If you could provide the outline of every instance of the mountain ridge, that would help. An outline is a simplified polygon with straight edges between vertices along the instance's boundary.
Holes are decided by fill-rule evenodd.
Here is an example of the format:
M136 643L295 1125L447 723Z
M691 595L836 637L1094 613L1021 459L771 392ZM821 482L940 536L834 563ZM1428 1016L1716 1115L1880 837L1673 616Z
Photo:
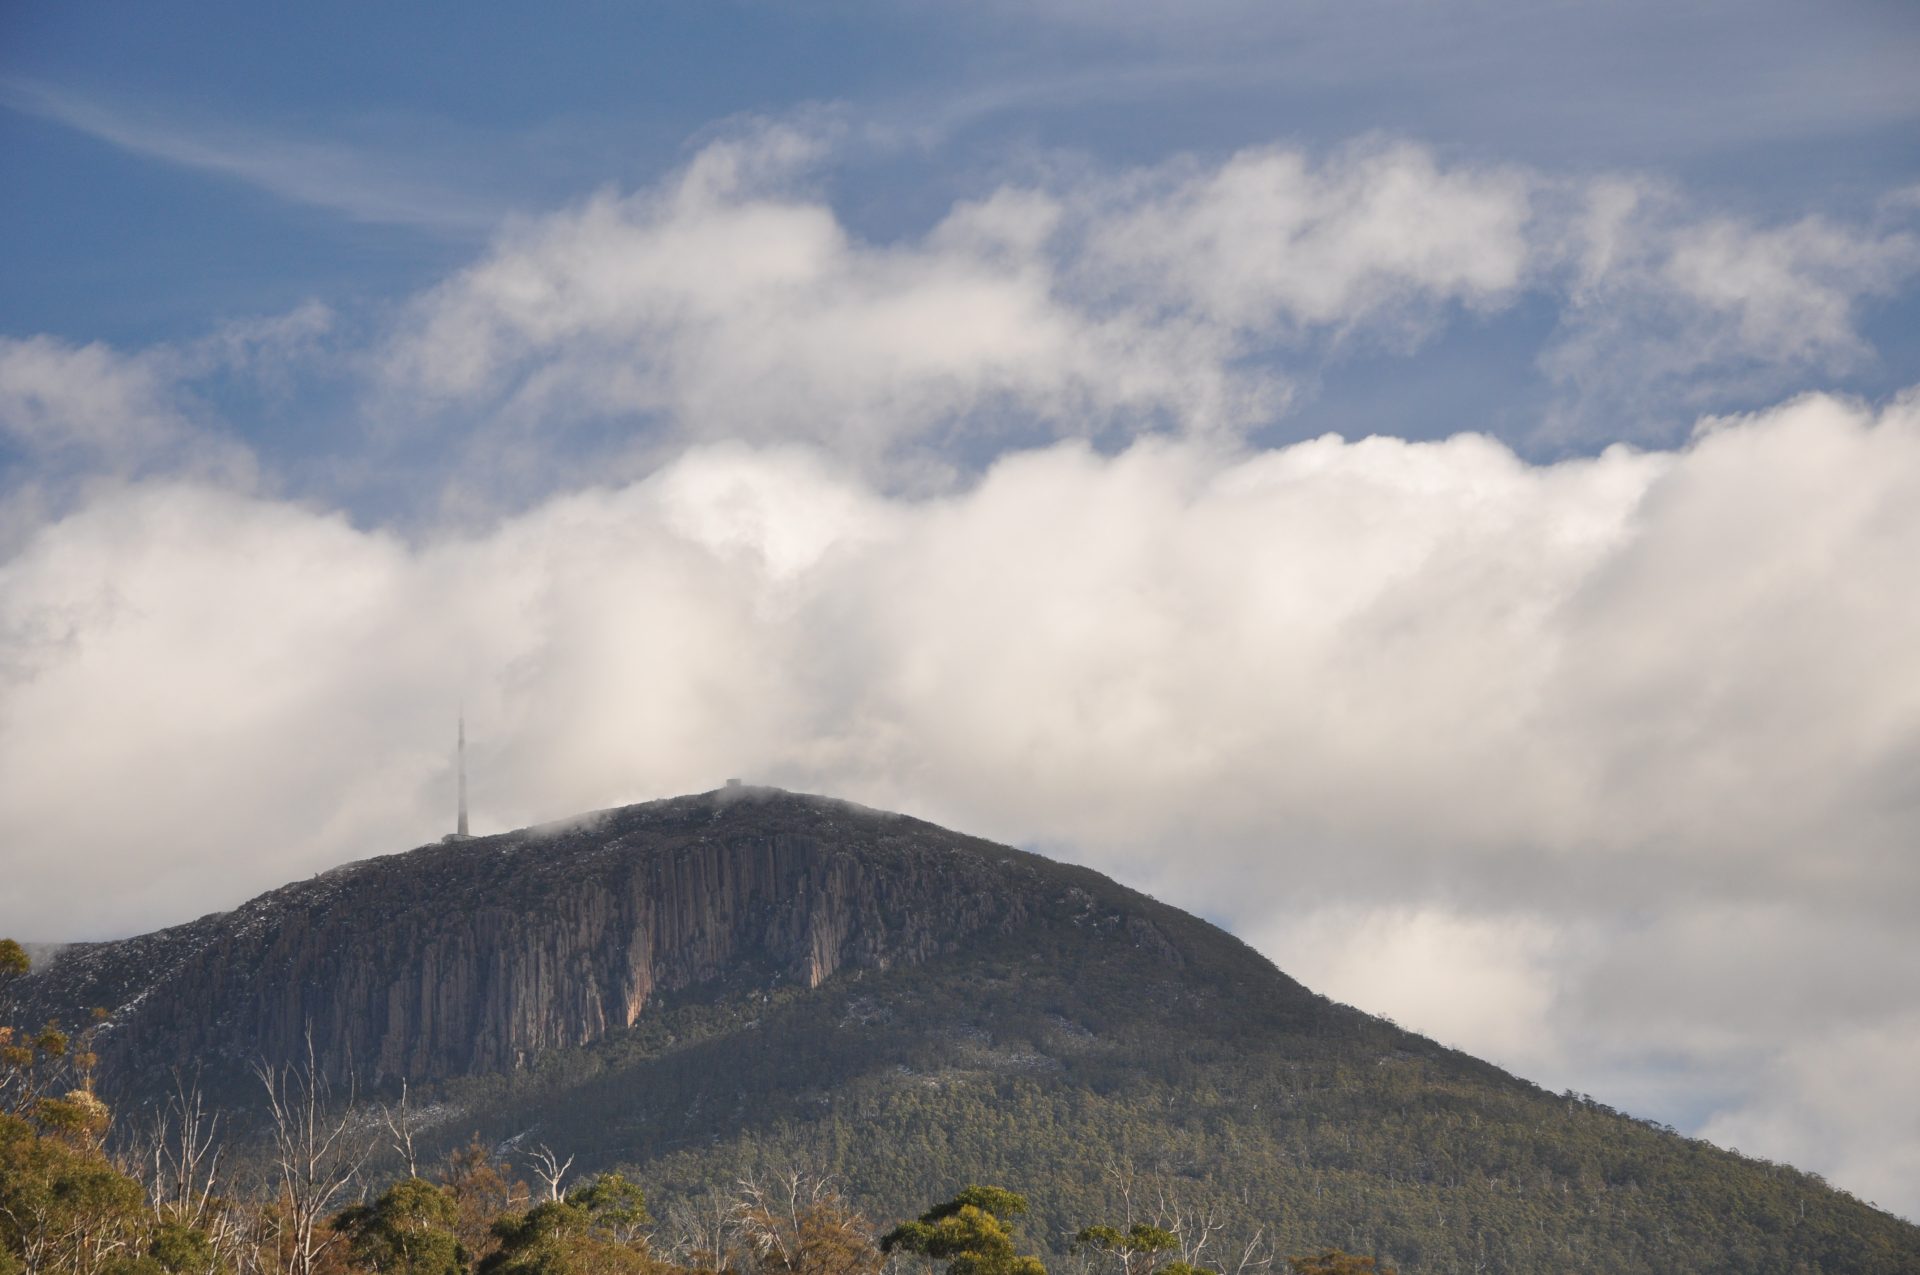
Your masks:
M670 1200L799 1163L835 1175L874 1217L909 1216L964 1181L1002 1181L1031 1195L1036 1236L1063 1252L1077 1227L1118 1213L1105 1165L1148 1166L1182 1196L1208 1198L1302 1250L1324 1241L1382 1253L1406 1271L1920 1271L1920 1230L1787 1167L1746 1159L1573 1096L1551 1094L1490 1064L1314 994L1225 931L1089 870L856 804L768 789L720 790L363 860L153 936L68 949L16 987L16 1017L108 1006L101 1081L116 1109L142 1108L180 1066L245 1106L250 1061L299 1058L311 1023L317 1062L389 1099L404 1078L433 1116L420 1145L442 1153L473 1135L504 1149L545 1141L578 1156L581 1169L621 1167Z
M180 925L119 941L65 945L16 995L26 1012L77 1021L94 1006L108 1010L100 1050L106 1071L202 1064L211 1056L294 1058L311 1028L321 1065L337 1077L356 1069L365 1080L422 1079L513 1069L545 1049L579 1047L636 1021L657 986L675 990L756 964L758 976L818 985L846 964L884 968L898 960L917 961L982 926L1018 923L1035 880L1075 873L1121 888L1082 869L838 799L756 787L732 788L614 808L495 835L437 842L352 862ZM783 828L736 835L729 814L777 808ZM826 845L855 825L865 833L858 855ZM371 934L384 945L369 964L348 955ZM196 1008L232 1002L234 1020L205 1019ZM450 1041L470 1037L475 1051L463 1058ZM256 993L264 982L279 993L263 1002ZM351 1002L336 1006L315 987ZM937 910L913 905L938 896Z

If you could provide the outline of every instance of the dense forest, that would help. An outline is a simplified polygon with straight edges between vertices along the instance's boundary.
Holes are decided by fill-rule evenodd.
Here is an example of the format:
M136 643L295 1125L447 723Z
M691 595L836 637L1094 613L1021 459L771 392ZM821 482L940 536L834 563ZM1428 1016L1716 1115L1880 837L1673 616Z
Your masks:
M912 1182L960 1163L1017 1165L1023 1141L1083 1142L1086 1158L1072 1179L1019 1184L1049 1202L1039 1217L1023 1192L977 1184L884 1231L858 1201L888 1195L870 1166L848 1165L837 1152L856 1142L838 1123L806 1131L775 1121L764 1135L736 1138L725 1156L666 1157L658 1166L673 1187L661 1208L624 1167L574 1174L579 1155L565 1147L468 1140L433 1154L436 1106L417 1106L406 1089L384 1101L341 1092L312 1061L255 1067L259 1106L225 1114L183 1077L135 1128L119 1128L95 1084L94 1024L71 1034L51 1024L34 1033L0 1027L0 1275L677 1275L862 1275L943 1269L947 1275L1345 1275L1394 1271L1388 1256L1409 1250L1422 1196L1378 1192L1367 1173L1340 1171L1374 1153L1333 1117L1300 1158L1324 1162L1306 1200L1288 1200L1278 1218L1258 1216L1256 1189L1223 1190L1203 1172L1201 1147L1158 1145L1152 1167L1114 1159L1100 1139L1075 1139L1074 1124L1092 1120L1153 1132L1130 1105L1168 1103L1181 1077L1170 1078L1167 1095L1114 1093L1106 1103L1065 1113L1022 1085L930 1087L920 1107L896 1102L842 1120L891 1119ZM1524 1201L1530 1184L1475 1181L1438 1160L1407 1168L1407 1181L1448 1173L1454 1202L1487 1253L1476 1269L1499 1269L1526 1245L1495 1226L1526 1227L1526 1213L1493 1207L1503 1192ZM1633 1156L1608 1147L1603 1114L1570 1097L1568 1117L1598 1119L1588 1161L1530 1170L1521 1140L1496 1147L1549 1203L1572 1182L1632 1193ZM1840 1271L1907 1270L1899 1244L1839 1232L1827 1237L1831 1261L1783 1264L1763 1251L1697 1252L1687 1269ZM681 1015L643 1039L622 1039L610 1053L657 1050L660 1039L715 1031L711 1015ZM1484 1136L1483 1122L1413 1114L1416 1086L1407 1087L1408 1120L1457 1124L1460 1140ZM1748 1200L1755 1215L1784 1230L1807 1222L1776 1215L1785 1196ZM19 946L0 940L0 979L27 969ZM582 1065L577 1058L520 1083L534 1089ZM254 1112L252 1136L228 1137L222 1126ZM1532 1226L1543 1238L1560 1230L1547 1211ZM583 1136L605 1109L577 1111ZM1314 1227L1358 1252L1305 1238Z

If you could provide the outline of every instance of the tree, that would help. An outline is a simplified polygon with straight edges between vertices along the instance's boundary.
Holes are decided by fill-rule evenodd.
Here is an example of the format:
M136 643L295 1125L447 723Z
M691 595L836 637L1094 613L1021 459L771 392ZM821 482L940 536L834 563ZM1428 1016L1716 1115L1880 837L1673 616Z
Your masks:
M526 1209L531 1199L526 1182L510 1178L507 1166L496 1159L475 1134L466 1146L450 1152L439 1177L455 1201L457 1212L454 1234L475 1263L481 1262L497 1249L500 1242L491 1229L495 1218Z
M422 1126L421 1116L410 1107L408 1083L403 1077L398 1104L383 1105L380 1111L381 1123L389 1135L391 1148L401 1160L408 1177L419 1177L415 1144L416 1137Z
M563 1196L562 1186L575 1158L569 1155L563 1162L552 1149L543 1144L534 1149L529 1156L534 1174L546 1187L546 1198L550 1201L559 1201Z
M219 1191L222 1148L219 1138L220 1114L209 1111L197 1082L190 1084L176 1072L174 1091L163 1106L155 1111L142 1139L136 1140L137 1160L143 1164L151 1209L173 1238L166 1240L182 1268L208 1272L231 1263L239 1250L242 1215ZM201 1234L210 1247L204 1261L188 1252L181 1236Z
M618 1174L604 1174L561 1199L544 1201L523 1215L501 1218L493 1227L500 1247L477 1268L485 1275L654 1275L660 1265L652 1257L640 1228L649 1221L641 1189Z
M93 1070L98 1060L91 1042L108 1017L103 1010L94 1010L90 1027L73 1036L51 1021L36 1032L28 1032L10 1025L0 1025L0 1111L25 1118L42 1128L57 1127L72 1135L102 1136L106 1127L106 1109L93 1092ZM0 989L31 971L31 962L21 945L12 939L0 939Z
M1111 1258L1120 1275L1141 1275L1155 1269L1162 1255L1172 1252L1179 1247L1179 1238L1171 1230L1144 1223L1134 1223L1126 1232L1109 1225L1099 1225L1083 1228L1074 1238L1074 1251L1090 1251Z
M843 1199L830 1179L791 1172L768 1188L750 1179L742 1183L742 1197L734 1212L733 1227L747 1267L764 1275L879 1275L885 1259L874 1243L867 1220Z
M590 1232L596 1236L623 1245L645 1244L643 1229L652 1222L641 1187L617 1172L602 1173L568 1195L569 1202L586 1210Z
M322 1256L339 1236L324 1225L360 1172L373 1147L360 1134L352 1119L352 1094L335 1110L330 1083L317 1065L310 1033L305 1062L299 1065L258 1064L254 1071L267 1091L274 1156L273 1166L284 1214L280 1246L289 1275L315 1275Z
M666 1236L663 1254L676 1265L697 1270L717 1272L740 1268L743 1264L736 1260L739 1204L724 1192L711 1187L697 1196L684 1196L669 1203L665 1220Z
M349 1237L349 1257L355 1265L385 1275L462 1275L468 1264L467 1254L453 1231L459 1220L459 1207L450 1190L417 1177L408 1177L392 1186L373 1203L356 1205L345 1210L332 1221L333 1229Z
M926 1211L917 1221L901 1224L881 1239L882 1252L906 1251L947 1263L947 1275L1047 1275L1038 1257L1017 1254L1010 1230L1012 1220L1028 1211L1025 1197L999 1187L971 1185L949 1201Z
M144 1186L109 1160L102 1147L110 1112L91 1090L83 1070L81 1086L60 1097L37 1096L21 1110L0 1111L0 1275L217 1275L222 1264L205 1232L187 1223L161 1219L148 1207ZM44 1038L8 1048L28 1050L30 1067L52 1043Z
M105 1015L95 1014L95 1026L76 1039L51 1022L35 1034L0 1025L0 1273L91 1275L106 1271L167 1270L149 1251L155 1228L140 1184L114 1166L101 1150L111 1113L93 1091L90 1039ZM30 972L31 963L20 943L0 938L0 988Z
M138 1257L146 1248L151 1230L140 1184L114 1168L95 1147L54 1133L44 1133L19 1116L0 1115L0 1248L23 1275L94 1275L121 1261Z

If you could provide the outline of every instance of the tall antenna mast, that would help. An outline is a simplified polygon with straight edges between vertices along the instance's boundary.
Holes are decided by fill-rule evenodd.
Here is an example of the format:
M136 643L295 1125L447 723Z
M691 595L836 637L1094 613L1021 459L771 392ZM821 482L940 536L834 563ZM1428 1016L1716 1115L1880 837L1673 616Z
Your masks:
M459 712L457 742L458 806L456 836L463 839L469 837L468 803L466 765L466 748L464 726L464 708Z

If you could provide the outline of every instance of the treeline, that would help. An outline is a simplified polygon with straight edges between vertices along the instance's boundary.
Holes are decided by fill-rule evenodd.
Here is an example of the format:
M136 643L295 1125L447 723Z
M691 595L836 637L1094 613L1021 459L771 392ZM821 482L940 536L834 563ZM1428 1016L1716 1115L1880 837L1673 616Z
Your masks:
M221 1117L185 1082L142 1128L112 1132L112 1113L94 1086L96 1024L77 1033L0 1027L0 1275L889 1275L907 1271L956 1275L1048 1275L1047 1264L1021 1241L1027 1198L1002 1187L972 1185L908 1221L882 1232L826 1177L795 1171L674 1202L656 1218L642 1187L617 1171L572 1179L572 1160L549 1148L495 1149L476 1139L429 1165L417 1160L414 1141L423 1120L404 1100L372 1107L335 1093L313 1062L256 1068L268 1121L265 1155L234 1174L224 1168ZM1208 1252L1225 1225L1216 1212L1182 1211L1163 1195L1135 1212L1133 1179L1116 1167L1125 1207L1121 1218L1088 1223L1074 1238L1071 1275L1254 1275L1278 1269L1305 1275L1391 1275L1391 1268L1335 1249L1283 1256L1255 1236L1228 1255ZM19 945L0 939L0 981L27 971Z

